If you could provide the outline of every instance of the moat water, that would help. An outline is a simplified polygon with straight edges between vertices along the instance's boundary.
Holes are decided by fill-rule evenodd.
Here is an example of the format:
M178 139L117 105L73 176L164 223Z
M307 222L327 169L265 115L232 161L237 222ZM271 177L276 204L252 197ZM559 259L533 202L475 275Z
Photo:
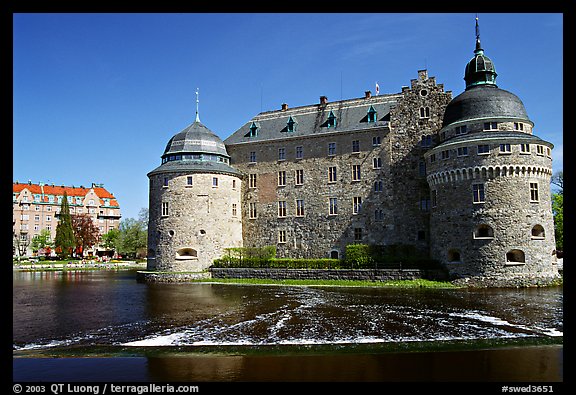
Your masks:
M135 271L13 272L13 380L18 381L317 381L524 381L563 382L563 287L517 289L413 289L269 286L214 284L144 284L135 282Z

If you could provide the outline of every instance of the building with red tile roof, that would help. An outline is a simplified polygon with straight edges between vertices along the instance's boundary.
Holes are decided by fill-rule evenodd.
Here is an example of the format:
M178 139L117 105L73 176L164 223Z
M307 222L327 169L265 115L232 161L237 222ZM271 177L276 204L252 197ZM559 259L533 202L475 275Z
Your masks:
M115 196L100 184L92 183L91 187L77 186L69 186L39 183L35 184L30 181L23 183L16 181L13 184L13 233L22 240L31 240L43 229L50 230L52 239L55 238L62 196L67 193L71 214L89 214L93 219L102 236L112 229L118 229L121 216L119 203ZM85 253L96 255L102 248L96 246L91 250ZM30 246L27 250L27 255L32 255ZM17 253L14 246L14 255Z

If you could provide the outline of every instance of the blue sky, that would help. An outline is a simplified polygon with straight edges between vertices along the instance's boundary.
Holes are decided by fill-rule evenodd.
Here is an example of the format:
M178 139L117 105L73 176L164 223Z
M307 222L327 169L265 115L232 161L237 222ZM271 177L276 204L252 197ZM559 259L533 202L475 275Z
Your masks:
M118 198L124 218L136 218L140 209L148 206L148 172L160 165L160 158L169 139L194 121L196 106L196 88L200 93L200 120L224 140L260 111L279 110L283 102L292 107L317 103L322 94L331 101L361 97L378 82L381 94L400 92L423 68L456 97L464 90L464 67L473 55L475 39L474 26L475 13L422 14L413 13L253 14L236 13L208 14L125 14L37 14L27 13L13 15L13 180L89 186L92 182L101 183ZM479 13L482 46L496 66L498 86L519 96L535 126L534 134L554 144L553 171L563 170L563 15L559 13Z

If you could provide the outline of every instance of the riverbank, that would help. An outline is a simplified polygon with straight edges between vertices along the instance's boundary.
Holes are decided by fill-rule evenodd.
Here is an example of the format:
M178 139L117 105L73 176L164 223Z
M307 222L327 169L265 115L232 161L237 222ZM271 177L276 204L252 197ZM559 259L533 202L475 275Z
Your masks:
M82 270L104 270L135 269L141 269L146 267L146 262L140 263L133 261L120 261L100 262L92 261L84 262L78 261L74 262L62 263L55 261L46 261L42 262L13 265L13 271L21 271L25 272L38 271L66 271L71 270L75 271Z

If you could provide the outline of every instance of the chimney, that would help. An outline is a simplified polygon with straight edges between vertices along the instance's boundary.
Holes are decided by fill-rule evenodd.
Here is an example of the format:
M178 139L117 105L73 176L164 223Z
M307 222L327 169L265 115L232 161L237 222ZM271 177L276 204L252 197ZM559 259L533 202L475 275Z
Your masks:
M288 108L288 104L286 103L282 103L281 109L282 111L286 111Z
M365 91L365 97L366 99L371 98L371 91L369 90L367 91Z
M320 104L322 105L326 105L328 101L327 97L325 96L320 96Z

